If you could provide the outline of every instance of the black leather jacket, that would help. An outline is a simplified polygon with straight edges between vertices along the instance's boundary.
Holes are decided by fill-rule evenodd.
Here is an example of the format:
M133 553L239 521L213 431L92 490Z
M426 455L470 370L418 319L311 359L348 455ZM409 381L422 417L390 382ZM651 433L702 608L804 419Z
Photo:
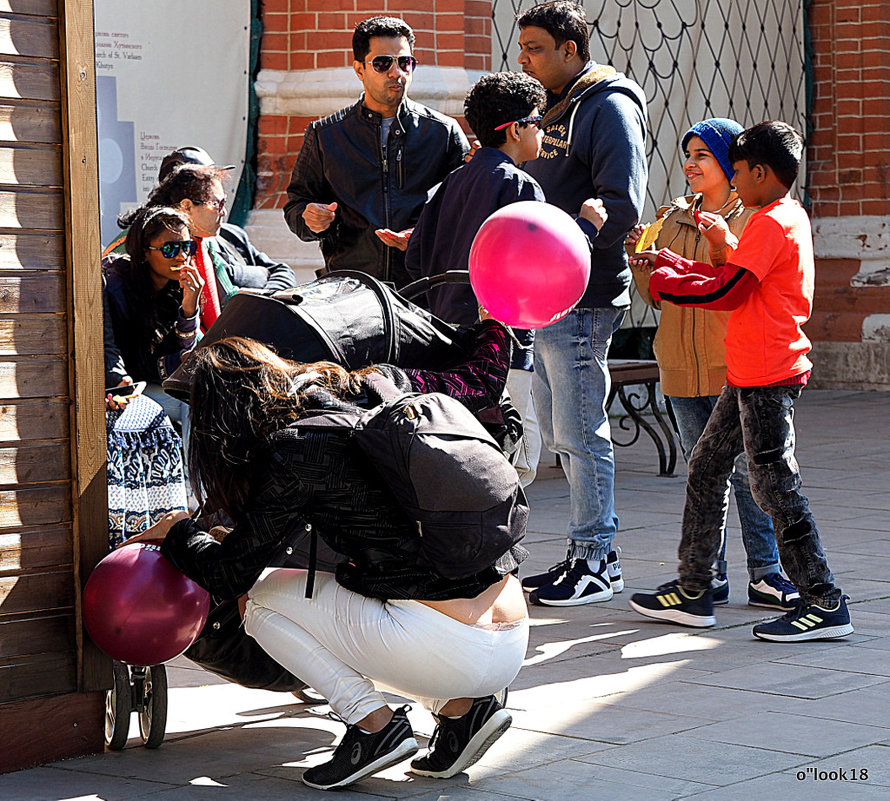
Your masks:
M359 270L400 287L410 282L404 267L404 252L383 244L375 234L375 229L387 228L397 231L414 226L431 189L462 163L468 148L467 141L456 121L406 98L401 105L389 133L385 159L380 140L382 117L359 102L309 125L292 173L284 215L290 229L304 241L320 241L327 270L350 269ZM305 224L301 213L310 202L329 204L335 200L338 205L334 222L325 232L316 235Z

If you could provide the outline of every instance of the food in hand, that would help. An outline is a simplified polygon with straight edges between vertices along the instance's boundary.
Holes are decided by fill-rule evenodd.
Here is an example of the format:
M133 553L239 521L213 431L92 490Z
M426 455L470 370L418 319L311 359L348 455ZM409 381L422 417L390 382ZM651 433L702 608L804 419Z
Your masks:
M661 218L646 226L637 241L634 250L635 253L640 253L649 249L653 245L661 230L663 222Z

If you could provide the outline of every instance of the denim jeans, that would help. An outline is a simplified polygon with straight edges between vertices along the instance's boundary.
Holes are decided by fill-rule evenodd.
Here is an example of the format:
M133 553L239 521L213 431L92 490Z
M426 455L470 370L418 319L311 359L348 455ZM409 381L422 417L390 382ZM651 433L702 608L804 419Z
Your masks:
M525 370L510 368L508 375L506 387L515 408L522 418L523 436L514 460L514 464L523 488L528 487L535 479L541 452L541 437L537 418L531 393L532 389L533 372Z
M533 382L533 396L543 441L549 450L559 455L570 488L569 556L576 558L604 559L610 550L619 522L614 510L614 455L605 403L611 386L607 363L607 354L611 338L623 320L624 310L613 308L575 309L560 321L537 331L535 342L535 370Z
M779 555L771 520L757 505L752 496L749 484L747 464L743 453L735 459L734 470L730 479L734 494L740 523L743 543L747 556L747 568L751 582L756 582L767 574L780 572ZM687 462L706 425L719 395L693 397L668 397L677 423L682 448ZM724 509L724 527L716 567L717 573L726 574L725 552L726 548L726 533L725 526L727 505Z
M748 388L724 387L702 435L691 456L679 554L680 560L679 578L682 585L695 592L710 586L712 564L718 553L730 478L736 458L743 450L747 458L752 495L760 507L771 516L782 562L789 577L806 600L831 607L840 596L821 546L819 534L806 498L801 491L801 481L794 451L793 402L800 396L801 386L788 385Z

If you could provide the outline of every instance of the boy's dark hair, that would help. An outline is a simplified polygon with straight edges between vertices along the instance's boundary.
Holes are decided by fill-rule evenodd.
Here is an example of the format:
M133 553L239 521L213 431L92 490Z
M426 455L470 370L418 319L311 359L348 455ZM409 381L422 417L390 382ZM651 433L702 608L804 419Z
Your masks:
M800 132L787 123L779 121L764 121L745 130L736 137L729 147L728 158L731 164L740 161L745 161L751 169L757 164L768 166L786 188L790 188L797 178L800 162L803 152L803 138Z
M476 82L466 95L464 106L465 118L483 147L498 147L506 143L506 129L495 131L494 127L528 117L536 107L542 112L546 99L546 94L541 84L535 79L522 73L512 72L500 72L486 75Z
M353 54L356 61L363 62L370 51L370 39L375 36L390 38L405 37L408 41L409 47L413 53L415 38L413 30L402 20L397 18L384 16L378 16L361 21L355 28L352 41Z
M585 10L581 5L570 0L553 0L533 7L518 16L517 23L520 29L532 26L541 28L548 32L555 40L557 48L567 41L573 41L576 45L578 54L585 63L590 60L589 33Z

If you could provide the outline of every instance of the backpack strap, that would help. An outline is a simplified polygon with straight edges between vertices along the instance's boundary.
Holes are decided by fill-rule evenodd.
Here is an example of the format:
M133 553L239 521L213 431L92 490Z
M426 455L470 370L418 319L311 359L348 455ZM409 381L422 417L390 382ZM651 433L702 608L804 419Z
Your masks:
M365 387L369 388L384 402L391 401L405 394L390 378L374 370L367 373L362 377L362 383Z

